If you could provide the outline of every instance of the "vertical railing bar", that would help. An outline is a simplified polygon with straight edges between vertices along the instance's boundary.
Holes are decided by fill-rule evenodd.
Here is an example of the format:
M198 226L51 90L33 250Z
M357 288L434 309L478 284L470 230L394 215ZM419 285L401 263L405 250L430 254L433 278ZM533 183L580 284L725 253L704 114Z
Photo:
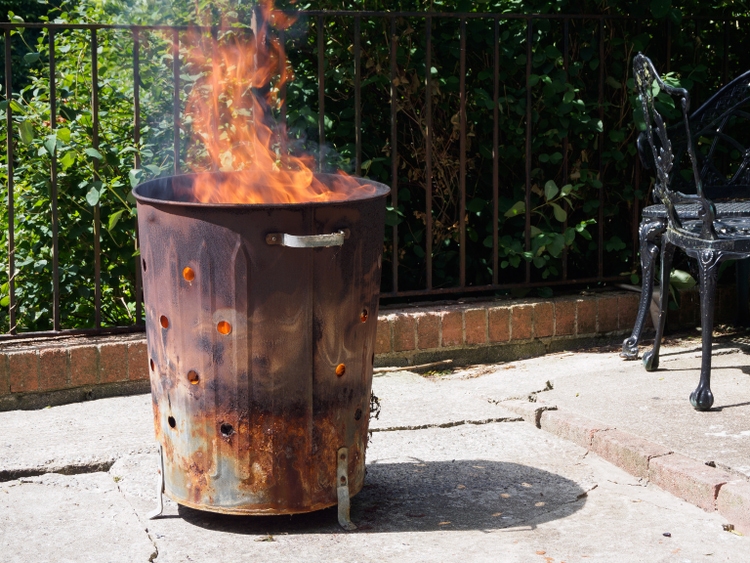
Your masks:
M599 119L602 124L602 130L599 134L598 147L598 174L601 185L599 190L598 231L598 277L602 279L604 270L604 184L603 169L604 133L603 129L604 115L603 103L604 93L604 19L599 19L599 66L598 89L599 87L598 107Z
M639 198L634 196L633 201L632 226L632 240L631 242L633 250L632 259L632 267L634 271L638 269L639 237L639 225L640 211ZM635 160L635 165L634 192L640 191L641 176L640 159L636 157Z
M11 39L11 29L6 29L4 33L5 45L5 93L7 102L6 113L6 137L7 143L6 147L7 169L7 203L8 225L8 270L9 304L8 312L9 318L9 334L16 334L16 306L15 283L15 238L14 187L13 180L14 170L13 161L14 155L12 110L11 106L12 94L12 62Z
M569 77L569 27L570 19L566 17L563 21L563 66L566 84L568 83ZM569 137L567 133L563 139L563 177L562 186L567 185L569 181ZM564 246L562 253L562 280L568 280L568 246ZM568 225L568 220L567 215L563 224L563 232L567 231ZM568 204L564 202L563 204L566 212L570 212Z
M730 32L729 19L724 20L723 27L723 47L724 45L723 53L722 76L722 86L726 84L728 80L729 72L729 40Z
M92 59L91 64L92 68L91 72L92 78L92 144L94 149L98 151L99 147L99 108L98 85L98 47L97 28L91 29L91 47ZM101 328L101 260L100 233L101 227L100 206L98 202L94 207L94 256L95 274L95 326L97 329ZM99 180L98 167L98 161L95 157L93 160L93 171L95 180Z
M397 56L396 17L391 15L390 20L390 77L391 85L390 89L391 149L391 205L394 210L398 210L398 168L399 162L398 158L397 115L397 87L395 82L398 75ZM393 246L392 259L392 291L398 292L398 269L399 265L398 246L398 225L392 225L392 242Z
M694 26L694 39L693 44L695 45L693 55L693 60L699 65L699 57L702 50L699 45L700 27L700 23L698 19L693 20ZM692 96L694 107L700 107L701 103L701 93L700 82L696 81L693 88L694 93Z
M173 142L174 161L173 166L175 176L180 173L180 141L181 119L180 86L180 68L179 45L179 30L174 29L172 43L173 65Z
M466 18L461 18L460 25L459 96L460 100L459 113L459 217L459 287L465 287L466 283L466 133L466 86L465 82L466 70Z
M667 19L666 24L666 71L668 74L671 70L671 63L672 55L671 57L672 43L672 39L671 35L672 31L671 20ZM600 26L603 25L603 20L600 20Z
M286 142L287 137L286 132L287 110L287 86L285 78L281 83L279 92L281 105L280 106L280 122L282 130L281 140L282 146L281 145L282 153L286 154L288 149ZM285 39L285 31L281 28L278 32L280 49L285 53L286 52ZM286 56L284 56L279 58L279 68L280 78L286 75Z
M361 18L356 14L354 24L354 64L355 68L354 83L355 111L355 170L356 175L361 176L362 156L361 106L361 53L360 36Z
M526 122L525 135L525 252L531 252L531 238L530 234L531 228L531 171L532 145L531 141L532 129L532 101L530 81L532 62L533 21L530 17L527 21L526 56L525 80L526 88L526 113L525 118ZM525 271L525 279L526 283L530 283L531 273L531 263L527 261Z
M318 118L319 140L319 170L323 171L324 167L325 145L325 78L324 73L325 69L324 46L324 18L321 14L317 19L317 30L318 34L317 38L318 58L317 56L318 70L318 94L319 114Z
M277 137L279 145L279 151L281 155L287 155L289 151L288 145L287 126L287 104L286 100L287 94L286 74L285 33L283 29L278 29L278 41L280 52L284 55L278 57L279 89L279 118L277 128ZM217 52L216 47L214 47L214 52ZM214 39L214 46L217 41Z
M639 222L640 216L639 203L637 198L634 198L633 237L633 267L638 269L639 263L639 232L640 226ZM639 191L641 183L641 174L640 159L636 157L635 174L635 189ZM636 21L636 34L640 35L643 26L641 18ZM644 207L649 198L649 192L644 195Z
M492 231L493 243L493 257L492 264L493 272L492 283L496 286L499 282L499 214L498 210L499 204L499 111L498 107L499 97L499 59L500 55L499 44L499 17L496 16L493 21L494 34L493 101L493 174L492 185L493 203L492 214L493 227Z
M425 189L426 231L425 243L426 249L426 289L432 289L432 133L432 80L431 76L432 60L432 17L427 15L426 20L425 83L426 108L425 155L426 177Z
M133 52L134 110L134 127L133 140L135 149L134 158L134 167L136 170L141 168L140 145L140 129L141 125L140 116L140 34L138 29L134 27L133 32ZM142 273L140 252L136 252L135 263L135 324L140 324L142 317ZM135 245L136 251L140 250L138 223L136 218L134 222L135 236Z
M61 327L59 268L59 232L58 199L57 158L55 149L51 155L50 183L51 224L52 238L52 274L53 296L53 330L59 331ZM50 122L50 127L53 133L55 132L57 119L56 94L55 29L49 29L49 70Z

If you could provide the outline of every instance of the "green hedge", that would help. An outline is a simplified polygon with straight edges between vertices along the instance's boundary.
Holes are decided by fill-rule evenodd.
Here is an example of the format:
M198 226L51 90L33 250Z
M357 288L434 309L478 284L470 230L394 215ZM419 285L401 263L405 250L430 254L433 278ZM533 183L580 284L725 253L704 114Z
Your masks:
M648 200L649 179L646 174L636 183L630 61L636 51L645 51L665 73L669 59L670 79L692 89L696 101L704 99L724 81L750 66L746 20L733 18L726 27L720 17L742 18L747 11L719 3L709 8L696 3L679 11L664 1L642 3L454 2L364 2L288 3L295 8L439 11L517 12L619 14L631 19L605 19L601 46L599 19L569 19L567 53L563 44L564 19L533 19L531 53L531 248L525 249L526 20L506 19L499 21L499 259L501 283L523 283L528 263L532 281L551 286L562 278L566 256L568 279L598 277L601 251L603 276L638 275L633 249L634 208ZM25 65L14 92L16 278L19 330L51 328L50 152L57 154L60 219L60 268L64 327L93 326L94 205L101 214L102 316L105 326L135 323L135 211L129 192L131 185L150 177L172 173L172 99L171 36L156 32L141 33L141 144L133 144L133 44L130 30L99 31L100 143L97 152L92 145L90 31L56 32L58 119L56 133L49 127L48 33L13 33L13 55ZM397 225L399 238L399 291L425 287L425 18L397 18L398 206L388 212L388 225ZM433 286L450 288L459 282L459 20L433 17L432 83L433 165ZM494 30L492 20L471 19L466 23L467 163L466 175L467 283L479 286L492 281L492 171ZM361 17L362 81L362 173L391 184L390 99L390 22L386 17ZM328 166L355 170L353 16L325 18L325 130ZM285 36L295 79L288 87L288 127L298 146L318 151L317 19L302 14ZM51 9L49 19L70 22L178 24L197 21L189 2L171 3L82 0ZM8 331L7 253L0 254L0 329ZM386 228L383 291L391 289L392 232ZM207 23L217 23L220 10L217 2L200 3ZM183 102L196 76L183 66L181 79ZM242 2L230 18L247 23L251 7ZM188 120L181 144L183 160L192 150ZM6 145L5 101L0 106L0 143ZM0 245L7 248L7 214L0 216ZM6 199L7 168L0 170L0 191ZM134 171L135 154L140 154L141 169ZM599 229L603 232L603 249L598 247Z

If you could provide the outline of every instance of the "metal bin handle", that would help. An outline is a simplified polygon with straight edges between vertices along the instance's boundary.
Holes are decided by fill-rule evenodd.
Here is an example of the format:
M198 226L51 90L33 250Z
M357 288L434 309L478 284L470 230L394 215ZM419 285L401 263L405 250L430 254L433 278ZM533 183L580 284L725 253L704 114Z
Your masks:
M294 248L308 248L323 247L342 246L345 240L349 235L349 230L345 229L330 234L310 235L293 235L286 233L269 233L266 237L267 244L272 245L277 245Z

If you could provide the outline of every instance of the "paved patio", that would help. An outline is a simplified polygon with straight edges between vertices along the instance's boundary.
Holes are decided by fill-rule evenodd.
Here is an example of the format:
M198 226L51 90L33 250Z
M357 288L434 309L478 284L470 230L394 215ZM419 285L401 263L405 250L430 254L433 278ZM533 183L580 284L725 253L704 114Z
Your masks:
M365 489L352 500L352 518L359 530L344 533L337 524L335 508L295 517L232 517L191 510L167 501L164 517L149 522L144 516L155 507L156 465L150 398L146 395L112 398L39 410L0 412L0 548L6 561L218 562L249 561L504 561L513 562L746 561L749 541L737 533L746 529L747 507L704 510L695 505L706 500L705 486L691 497L690 486L722 475L725 481L715 490L744 491L750 477L750 346L744 337L726 336L717 341L714 375L715 410L698 414L689 405L688 394L697 383L699 340L688 338L665 345L661 371L646 373L639 362L622 361L614 348L558 354L514 362L419 374L406 371L377 372L372 386L383 407L378 421L373 419ZM670 473L670 462L687 462L687 467Z

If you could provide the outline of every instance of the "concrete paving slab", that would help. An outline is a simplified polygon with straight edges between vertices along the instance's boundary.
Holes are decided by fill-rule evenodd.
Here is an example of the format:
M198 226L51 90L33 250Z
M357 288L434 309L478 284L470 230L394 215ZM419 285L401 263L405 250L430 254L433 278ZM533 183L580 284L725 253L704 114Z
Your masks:
M146 523L158 551L157 563L194 561L231 563L249 560L363 562L389 561L566 562L628 562L741 561L747 551L747 540L721 530L723 521L716 513L708 514L636 479L578 447L521 421L376 433L368 449L368 473L364 490L352 500L352 518L359 528L347 534L338 527L334 508L305 515L277 517L237 517L193 510L168 502L164 517ZM110 470L141 519L152 507L156 458L155 454L122 457Z
M100 472L83 475L69 476L50 474L0 484L0 559L7 563L120 563L147 562L156 558L156 549L132 508L118 490L110 473Z
M150 394L111 398L48 408L34 411L14 411L0 412L0 426L3 430L0 436L0 481L12 480L23 476L38 475L50 472L69 473L80 473L108 469L114 461L123 455L156 450Z
M379 399L381 410L379 418L371 420L370 428L376 431L413 429L494 421L517 420L519 416L493 402L480 390L476 390L459 378L428 377L407 371L399 371L381 375L373 379L373 392Z
M39 546L32 561L65 561L75 547L81 555L76 561L232 562L237 561L397 561L618 562L745 561L749 540L722 530L727 521L717 512L705 512L617 468L571 442L534 427L499 403L508 400L534 398L559 405L560 410L543 414L601 420L601 428L617 428L694 459L705 460L705 456L740 475L750 456L750 399L744 343L724 340L715 359L716 411L698 414L689 406L687 395L696 385L699 360L695 340L666 347L661 371L648 374L638 362L624 362L615 351L559 354L509 363L421 375L397 371L374 377L373 389L383 407L367 451L368 473L364 490L352 500L352 517L360 529L348 534L338 527L335 508L295 517L233 517L192 510L167 502L164 518L146 521L144 516L155 507L157 460L149 395L105 399L43 410L0 413L0 480L16 479L0 485L0 560L29 561L29 545ZM73 476L49 475L51 471L79 473L100 468L110 472ZM121 558L121 544L108 539L113 529L123 538L128 558ZM98 557L104 544L108 546L106 557ZM18 475L48 474L19 480Z
M660 369L647 373L640 361L624 361L616 351L581 353L567 356L538 358L522 361L526 369L555 374L551 377L554 389L537 394L538 400L557 405L561 410L579 414L658 443L672 451L750 478L750 358L747 346L733 338L718 339L713 358L712 387L715 398L714 408L707 412L696 411L689 405L689 394L697 386L700 366L700 344L695 338L669 343L664 347Z

